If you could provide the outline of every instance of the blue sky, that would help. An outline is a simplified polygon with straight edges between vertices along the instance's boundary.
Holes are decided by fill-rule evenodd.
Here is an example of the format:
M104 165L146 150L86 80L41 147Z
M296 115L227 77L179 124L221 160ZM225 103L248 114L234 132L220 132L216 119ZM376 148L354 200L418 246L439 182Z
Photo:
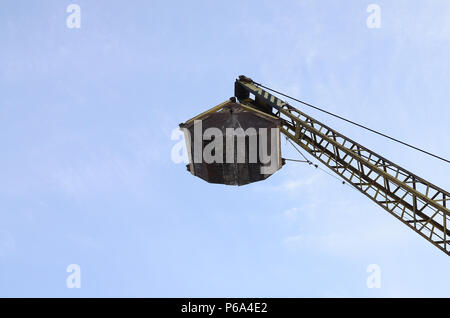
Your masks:
M266 181L238 188L209 184L190 175L184 165L171 162L172 132L180 123L232 96L234 80L240 73L280 90L449 158L450 154L449 102L450 64L450 3L446 1L171 1L8 1L0 4L0 252L0 296L18 296L235 297L407 297L450 296L450 258L366 198L322 172L297 163L289 163ZM445 189L450 189L448 165L311 110L299 108L362 144ZM66 28L67 6L73 2L81 6L81 29ZM368 29L366 8L372 2L381 6L381 29ZM378 264L381 269L381 289L366 288L367 265ZM67 265L81 265L81 289L66 288ZM283 156L293 158L296 153L283 141Z

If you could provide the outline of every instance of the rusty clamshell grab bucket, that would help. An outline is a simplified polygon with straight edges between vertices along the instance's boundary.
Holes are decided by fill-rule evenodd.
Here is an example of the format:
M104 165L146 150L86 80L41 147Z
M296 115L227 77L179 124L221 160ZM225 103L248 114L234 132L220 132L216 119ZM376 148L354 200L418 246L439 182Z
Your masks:
M243 185L266 179L282 167L283 163L281 156L280 133L280 119L249 106L239 103L233 98L216 106L181 124L180 128L184 130L189 162L186 169L194 175L210 183L230 185Z

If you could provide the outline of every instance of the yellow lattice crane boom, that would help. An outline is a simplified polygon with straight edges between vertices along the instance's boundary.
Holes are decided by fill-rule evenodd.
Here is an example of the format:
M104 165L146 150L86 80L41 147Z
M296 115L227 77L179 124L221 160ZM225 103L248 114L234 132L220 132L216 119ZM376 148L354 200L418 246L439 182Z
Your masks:
M252 79L241 77L236 82L236 95L240 102L265 110L272 108L276 116L282 119L281 132L291 140L334 172L358 190L441 250L450 256L450 209L450 193L440 188L372 151L288 104L253 83ZM254 95L255 99L250 99L250 94Z
M249 78L241 75L235 82L235 97L228 101L202 114L203 118L214 118L209 120L217 124L217 117L223 118L224 114L228 114L226 123L222 120L222 128L236 122L241 126L235 114L246 114L242 111L238 112L237 107L232 107L238 99L240 107L248 113L248 109L253 109L260 118L262 113L272 117L266 119L272 123L274 118L278 119L280 132L284 134L288 139L326 166L338 176L441 250L450 256L450 194L444 190L372 151L285 102L269 92ZM251 165L202 164L196 166L191 159L190 172L212 183L234 184L239 185L262 180L268 177L256 178L252 177L252 172ZM241 118L242 123L249 122ZM216 177L219 170L220 178Z

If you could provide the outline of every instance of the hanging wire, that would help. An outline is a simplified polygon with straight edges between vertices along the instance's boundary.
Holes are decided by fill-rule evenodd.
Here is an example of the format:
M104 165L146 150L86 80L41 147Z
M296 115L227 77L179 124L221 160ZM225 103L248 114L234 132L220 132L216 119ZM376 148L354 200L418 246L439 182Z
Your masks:
M294 159L284 158L285 161L290 161L304 163L309 163L309 162L304 160L300 160Z
M359 127L386 138L423 153L450 164L450 160L442 157L420 148L383 133L343 117L328 111L324 109L293 97L268 87L256 82L252 82L256 85L278 94L285 97L322 112Z
M286 139L294 148L305 160L285 159L286 160L290 161L294 161L298 162L307 163L311 166L324 172L330 176L334 178L344 185L347 185L353 189L355 189L353 187L344 180L340 178L326 170L322 168L317 164L315 164L311 161L307 159L307 158L293 142L287 137L286 138Z

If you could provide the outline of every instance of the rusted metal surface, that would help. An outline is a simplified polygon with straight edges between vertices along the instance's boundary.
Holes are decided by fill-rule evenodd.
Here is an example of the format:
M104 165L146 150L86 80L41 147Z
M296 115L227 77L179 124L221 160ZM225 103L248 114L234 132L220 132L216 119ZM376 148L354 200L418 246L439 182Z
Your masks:
M276 130L278 135L276 144L271 143L272 138L271 134L275 132L270 128L280 128L280 123L279 119L236 103L230 101L227 103L223 103L221 109L212 108L212 112L206 112L199 116L195 117L195 120L201 120L201 129L202 137L208 128L217 128L222 132L223 140L223 149L222 162L215 162L209 163L202 157L200 162L194 162L195 133L194 120L191 120L179 126L185 130L185 134L190 162L187 166L188 170L194 175L208 182L212 183L230 185L243 185L262 180L267 178L272 174L266 174L261 172L261 167L267 166L261 162L259 154L255 161L251 159L249 155L250 147L250 138L246 136L245 145L245 159L244 163L238 162L239 150L242 156L242 147L237 147L236 136L233 142L233 158L232 162L227 161L227 128L231 128L235 129L242 128L245 132L249 128L254 128L256 132L258 155L260 148L260 132L259 128L265 128L267 132L267 138L269 155L275 152L277 160L277 166L275 171L281 168L281 153L279 139L279 129ZM202 140L202 155L204 148L213 140Z

